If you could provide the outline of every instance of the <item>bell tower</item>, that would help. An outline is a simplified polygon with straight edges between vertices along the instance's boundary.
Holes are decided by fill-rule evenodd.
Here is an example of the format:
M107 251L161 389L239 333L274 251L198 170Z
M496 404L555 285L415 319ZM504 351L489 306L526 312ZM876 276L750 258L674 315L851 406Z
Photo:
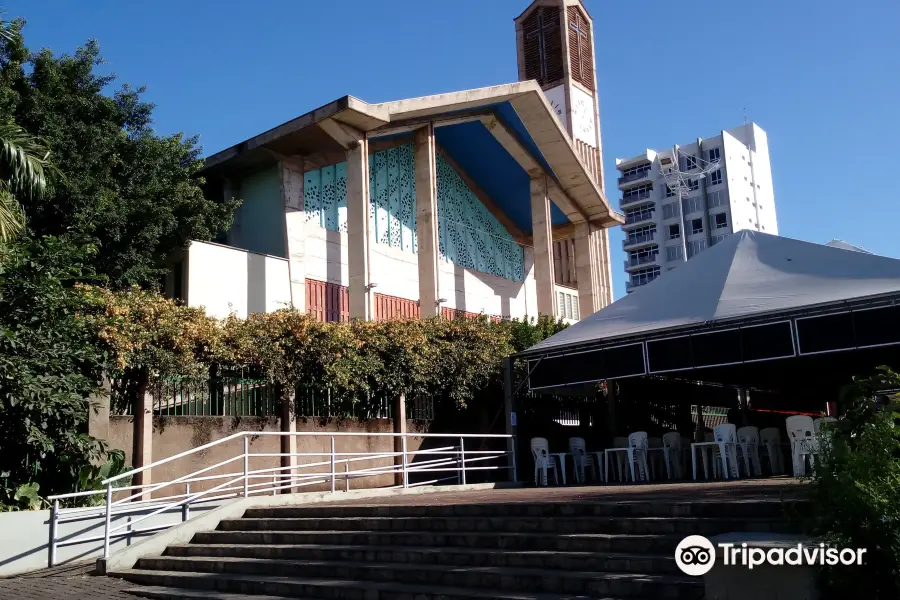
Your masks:
M601 191L605 191L595 62L593 21L580 0L534 0L515 21L519 80L537 80L563 127L568 133L576 150ZM608 230L588 223L574 239L554 235L553 248L554 262L571 265L580 264L590 265L582 269L570 270L568 279L554 272L555 283L559 285L576 285L579 290L587 288L594 291L589 294L578 293L582 318L604 307L613 301L609 239Z
M515 20L517 43L518 71L520 80L537 80L599 186L603 189L602 153L594 53L593 21L580 0L536 0Z

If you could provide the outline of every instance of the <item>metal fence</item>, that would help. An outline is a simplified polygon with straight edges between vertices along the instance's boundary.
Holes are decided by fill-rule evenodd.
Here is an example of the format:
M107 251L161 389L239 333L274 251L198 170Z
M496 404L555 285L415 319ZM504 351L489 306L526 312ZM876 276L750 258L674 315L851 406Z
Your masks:
M109 557L111 541L136 534L166 529L190 518L190 509L210 502L233 498L303 491L310 486L324 485L333 493L348 491L362 480L394 474L400 482L387 488L407 488L447 483L465 484L476 473L496 472L495 481L515 481L516 465L515 440L511 435L459 434L332 433L251 431L238 433L102 481L105 489L50 496L52 504L49 526L49 565L55 565L57 547L103 542L103 557ZM169 463L194 464L210 448L235 441L242 440L244 450L223 461L207 465L186 475L166 481L118 487L139 472L157 468ZM286 453L265 451L266 444L252 445L250 441L269 436L324 440L329 451ZM58 539L58 524L93 519L100 515L105 519L104 534ZM400 450L358 451L346 442L354 438L391 440L386 446ZM103 506L64 508L65 503L105 498ZM173 514L172 523L150 526L147 520L161 514ZM300 464L252 469L250 464L282 463L288 457ZM417 450L411 446L416 440L421 444ZM136 516L123 523L122 518ZM166 468L178 470L176 464Z
M204 379L181 377L165 379L151 386L151 390L154 400L154 414L164 416L248 416L267 417L279 415L280 400L277 385L269 380L236 376L224 376ZM295 408L298 417L374 419L388 419L393 417L394 401L387 397L362 396L313 385L302 385L297 387L295 394ZM429 421L434 419L434 401L432 396L423 393L411 396L406 402L407 419Z

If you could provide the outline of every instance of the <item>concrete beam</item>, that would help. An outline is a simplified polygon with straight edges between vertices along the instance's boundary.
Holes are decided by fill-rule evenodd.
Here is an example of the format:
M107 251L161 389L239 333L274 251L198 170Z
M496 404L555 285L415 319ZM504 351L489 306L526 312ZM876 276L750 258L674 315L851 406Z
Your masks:
M414 159L416 201L416 225L418 244L417 258L418 266L420 317L427 318L438 315L439 282L438 263L439 254L438 233L437 182L434 128L430 125L417 131L415 138Z
M534 264L538 314L556 317L556 297L554 287L555 282L552 243L550 201L546 175L530 180L533 236Z
M529 175L530 177L534 178L544 174L544 170L533 156L525 149L512 132L510 132L502 122L495 115L487 115L480 118L481 121L488 130L503 147Z
M349 149L356 144L363 137L363 133L356 129L333 119L329 118L319 122L318 126L344 148Z

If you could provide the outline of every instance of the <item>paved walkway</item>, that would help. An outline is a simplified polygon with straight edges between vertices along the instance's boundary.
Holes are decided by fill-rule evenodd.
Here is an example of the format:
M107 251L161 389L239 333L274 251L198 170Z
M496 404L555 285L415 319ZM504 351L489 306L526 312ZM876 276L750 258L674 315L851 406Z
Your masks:
M0 580L0 599L7 600L95 600L99 599L136 600L135 596L124 593L124 589L133 589L136 585L117 579L93 574L94 562L46 569Z
M653 484L538 488L522 488L391 496L330 503L329 505L345 504L366 505L435 505L503 503L644 502L719 502L724 500L753 502L762 499L790 498L802 494L809 485L788 477L717 482L689 483L663 483ZM0 600L92 600L97 599L134 600L135 596L123 592L136 586L121 580L93 574L93 563L58 567L0 580Z

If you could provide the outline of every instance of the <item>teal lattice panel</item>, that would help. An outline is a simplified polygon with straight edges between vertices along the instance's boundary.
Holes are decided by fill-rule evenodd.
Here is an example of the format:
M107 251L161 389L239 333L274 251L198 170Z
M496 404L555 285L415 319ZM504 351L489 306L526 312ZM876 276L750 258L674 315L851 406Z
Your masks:
M524 251L469 188L452 167L438 154L437 171L440 258L467 268L517 281L524 281ZM369 161L370 195L369 225L375 242L410 252L417 252L415 203L414 150L411 143L373 154ZM346 162L306 172L304 194L307 219L333 231L347 231L346 201Z
M437 155L437 175L440 253L443 258L461 266L516 281L524 281L524 252L507 231L479 200L449 163Z

